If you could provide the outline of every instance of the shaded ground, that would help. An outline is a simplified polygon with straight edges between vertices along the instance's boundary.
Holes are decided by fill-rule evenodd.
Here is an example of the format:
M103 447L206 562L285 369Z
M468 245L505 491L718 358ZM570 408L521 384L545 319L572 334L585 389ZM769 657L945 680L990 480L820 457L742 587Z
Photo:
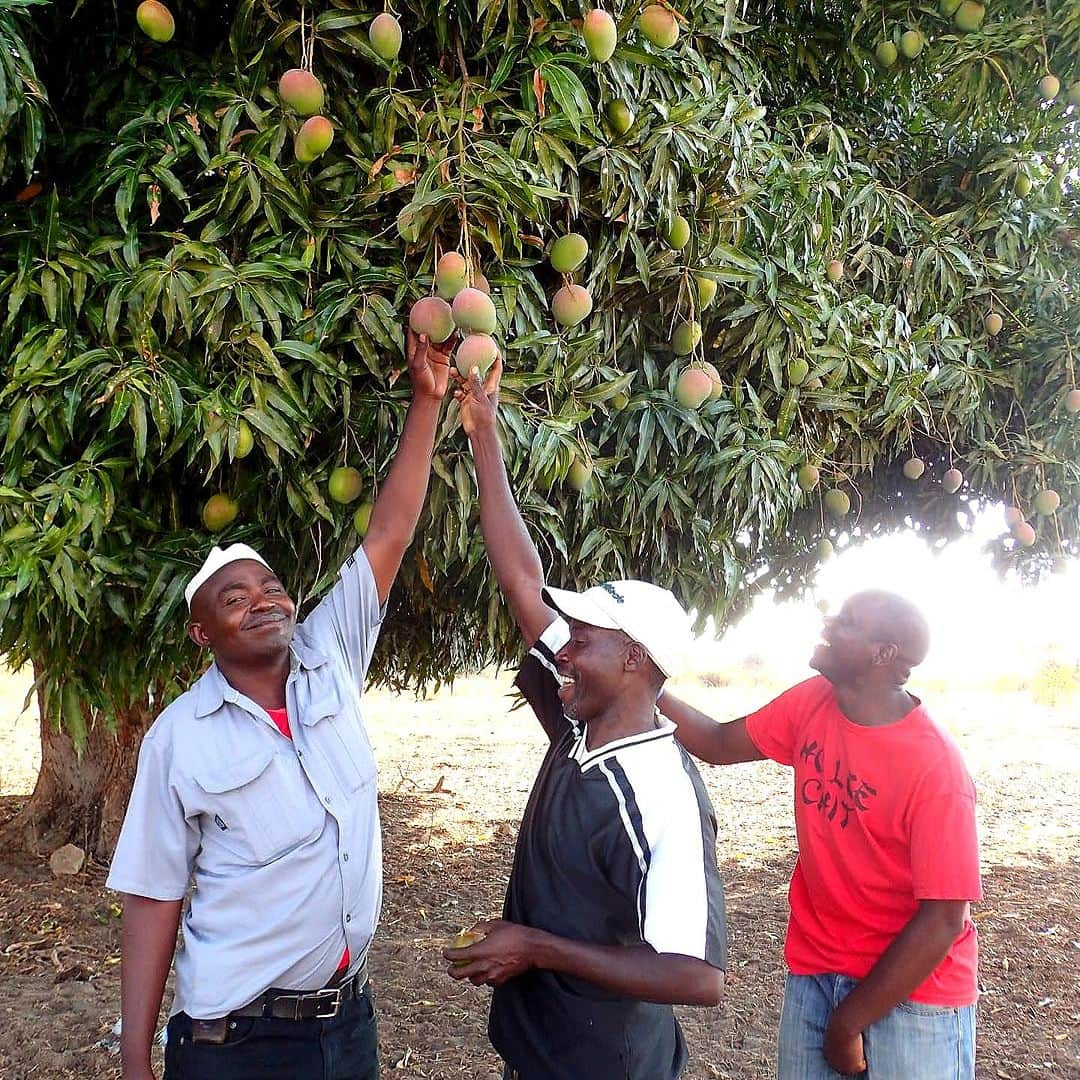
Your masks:
M526 711L508 713L504 679L461 681L452 694L421 703L372 695L369 724L380 760L386 858L386 893L382 925L372 959L387 1074L407 1078L495 1080L499 1067L484 1037L487 992L456 984L444 975L439 953L446 938L478 917L498 913L519 817L541 752L541 739ZM1017 697L951 697L934 710L958 738L978 783L986 898L976 911L982 946L978 1077L996 1080L1080 1077L1080 725L1069 710L1042 710ZM105 867L91 866L73 879L53 879L45 859L0 860L0 1078L118 1077L119 1059L102 1047L118 1015L118 910L103 886ZM783 769L763 764L706 771L720 823L719 855L727 891L730 945L728 997L721 1010L681 1010L692 1056L687 1080L763 1080L768 1076L781 987L786 880L795 854L788 779ZM20 769L32 777L33 724L0 719L1 791L20 790ZM766 695L688 685L687 696L719 717L737 716ZM16 810L20 796L0 797L0 820Z

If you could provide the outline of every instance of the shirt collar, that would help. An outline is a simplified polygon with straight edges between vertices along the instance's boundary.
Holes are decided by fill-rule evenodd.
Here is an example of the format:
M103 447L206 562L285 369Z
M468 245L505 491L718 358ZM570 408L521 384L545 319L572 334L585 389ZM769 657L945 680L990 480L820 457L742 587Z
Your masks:
M661 739L673 739L677 728L673 722L656 711L656 727L614 740L592 749L587 749L588 728L586 724L570 756L579 762L583 771L599 760L632 746Z
M196 696L195 717L200 718L210 715L220 709L224 702L227 690L231 689L214 661L199 679L196 685Z
M236 700L238 694L220 671L215 661L210 666L199 679L196 684L196 696L195 717L201 718L211 715L220 709L226 700ZM329 658L322 653L298 641L294 640L290 647L290 673L296 673L299 669L314 670L330 662Z

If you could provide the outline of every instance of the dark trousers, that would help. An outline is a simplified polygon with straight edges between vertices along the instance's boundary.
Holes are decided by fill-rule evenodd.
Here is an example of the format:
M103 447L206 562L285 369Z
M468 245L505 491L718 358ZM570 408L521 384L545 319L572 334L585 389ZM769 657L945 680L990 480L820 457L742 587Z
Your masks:
M190 1017L181 1012L169 1019L163 1080L378 1080L380 1074L376 1015L369 985L360 996L343 1004L340 1014L333 1019L289 1020L270 1018L236 1018L229 1021L227 1040L219 1045L192 1041Z

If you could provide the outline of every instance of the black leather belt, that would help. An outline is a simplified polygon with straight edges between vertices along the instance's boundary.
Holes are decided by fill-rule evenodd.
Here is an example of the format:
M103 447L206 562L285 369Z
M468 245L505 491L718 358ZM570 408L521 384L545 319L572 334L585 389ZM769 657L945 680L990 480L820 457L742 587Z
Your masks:
M191 1038L193 1042L222 1044L228 1041L232 1021L242 1018L269 1018L295 1021L333 1019L338 1016L344 1003L362 996L367 986L368 974L366 964L353 976L339 984L312 991L300 991L271 988L248 1004L232 1011L225 1016L213 1019L190 1019Z
M242 1018L258 1017L295 1020L322 1019L331 1019L339 1014L342 1004L362 995L367 981L367 971L362 971L339 985L312 991L295 991L271 989L250 1003L230 1013L229 1017Z

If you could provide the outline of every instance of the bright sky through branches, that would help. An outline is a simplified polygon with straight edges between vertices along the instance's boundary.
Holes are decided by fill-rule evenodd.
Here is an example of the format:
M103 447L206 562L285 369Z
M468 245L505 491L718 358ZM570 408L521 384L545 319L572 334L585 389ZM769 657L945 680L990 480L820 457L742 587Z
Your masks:
M1080 565L1072 563L1066 572L1049 575L1036 586L1024 586L1011 574L1002 579L992 567L984 549L988 540L1004 532L1000 507L981 514L972 533L936 552L911 531L875 540L841 552L820 569L813 596L798 602L777 603L770 594L760 598L746 616L717 643L700 640L694 667L728 669L755 657L780 681L793 681L811 674L806 663L821 632L821 614L815 601L826 601L834 612L847 596L862 589L880 587L902 593L921 608L932 626L931 652L916 677L952 679L968 684L986 678L988 690L999 676L1029 674L1050 657L1071 665L1080 661Z

